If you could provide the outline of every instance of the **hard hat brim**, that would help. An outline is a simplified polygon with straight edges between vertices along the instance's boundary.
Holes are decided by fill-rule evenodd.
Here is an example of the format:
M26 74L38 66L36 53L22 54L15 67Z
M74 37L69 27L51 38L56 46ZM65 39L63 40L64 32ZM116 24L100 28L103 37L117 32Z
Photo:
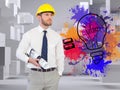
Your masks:
M53 13L51 14L55 15L55 13L51 11L43 11L45 12L41 12L37 14L36 15L36 16L41 15L43 13Z

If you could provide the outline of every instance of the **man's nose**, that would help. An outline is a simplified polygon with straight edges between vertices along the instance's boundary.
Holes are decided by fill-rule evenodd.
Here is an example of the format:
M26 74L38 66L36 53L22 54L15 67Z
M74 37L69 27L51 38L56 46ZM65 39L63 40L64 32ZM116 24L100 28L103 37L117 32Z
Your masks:
M53 16L49 15L49 18L52 19L52 17Z

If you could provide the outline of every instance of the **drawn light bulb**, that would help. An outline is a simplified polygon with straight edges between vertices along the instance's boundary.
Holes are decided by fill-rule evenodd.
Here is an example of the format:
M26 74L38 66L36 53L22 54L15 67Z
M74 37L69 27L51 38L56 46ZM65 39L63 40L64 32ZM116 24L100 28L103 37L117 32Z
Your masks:
M103 60L103 52L102 48L103 50L104 40L105 36L107 32L107 26L104 20L101 16L100 16L96 14L90 13L88 14L87 14L80 18L77 24L77 32L79 37L84 43L86 47L90 52L90 55L94 61L95 64L98 64L99 63L102 58Z

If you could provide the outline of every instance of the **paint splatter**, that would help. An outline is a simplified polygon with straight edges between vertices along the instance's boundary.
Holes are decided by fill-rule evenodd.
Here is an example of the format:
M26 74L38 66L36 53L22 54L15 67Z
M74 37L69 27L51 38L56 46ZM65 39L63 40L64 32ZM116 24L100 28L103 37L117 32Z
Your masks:
M91 75L92 76L98 77L99 76L104 75L105 77L105 70L107 65L113 62L111 60L107 61L106 61L103 59L101 59L100 63L96 64L95 65L94 61L90 59L89 62L89 64L88 64L85 72ZM98 58L97 57L97 59L98 59Z
M75 23L78 22L81 17L87 14L88 14L88 9L84 9L84 7L80 7L79 5L76 5L75 8L71 8L69 11L73 13L73 16L70 18L75 20Z
M98 48L102 48L105 35L107 32L107 30L105 22L100 16L96 14L90 14L92 13L88 14L82 17L78 22L77 27L78 35L80 38L85 44L88 49L93 50L97 49Z
M60 33L60 35L65 38L72 38L74 40L80 40L77 34L77 31L75 27L68 28L67 26L68 30L67 29L66 33L62 33L64 32Z
M105 48L107 54L106 59L106 60L110 60L109 59L113 61L119 60L120 58L120 50L118 46L118 45L120 41L120 32L114 32L116 33L111 33L106 35L105 44L104 48Z
M101 76L105 76L106 74L107 65L111 64L112 62L117 60L118 58L120 61L120 31L116 32L115 27L111 24L114 20L112 17L107 15L107 11L103 11L104 15L102 16L101 16L106 23L106 26L105 23L99 18L97 18L93 15L89 16L85 18L83 18L84 15L88 15L88 10L84 9L84 7L79 7L81 6L77 5L75 7L70 9L69 11L72 12L73 16L72 14L71 20L75 20L73 27L69 28L66 26L64 27L68 29L64 29L67 31L61 33L61 37L62 35L63 39L72 38L75 46L74 48L68 50L64 50L65 54L66 57L69 58L69 63L70 65L74 65L78 64L81 60L85 61L84 66L84 70L86 73L96 77ZM88 51L90 50L85 50L88 48L85 48L85 44L82 42L81 41L77 33L77 27L76 27L78 22L80 22L80 25L78 25L79 27L79 31L80 35L84 36L85 41L91 49L96 49L96 47L101 46L102 43L102 47L100 47L104 52L103 57L98 57L101 55L95 56L91 56L91 52ZM106 34L104 33L108 33L107 34L104 40L102 37ZM100 61L99 63L95 63L95 62ZM80 21L80 19L82 16L82 20ZM81 57L82 54L85 57ZM87 32L85 31L86 29L87 31ZM105 30L107 31L105 32L104 32ZM103 40L104 42L101 41ZM100 50L95 50L98 51ZM86 57L87 55L87 58L85 58ZM105 29L107 28L107 30ZM92 44L91 42L92 40Z
M80 63L78 62L83 59L79 59L81 58L81 55L85 55L86 54L82 49L81 47L83 47L83 45L77 34L77 31L75 27L68 28L68 24L67 27L65 27L67 26L63 27L68 29L65 33L63 30L61 34L59 34L63 37L63 41L64 39L68 39L70 38L74 41L71 43L73 43L75 47L74 48L66 49L68 50L64 49L64 53L66 57L67 58L68 58L70 62L68 63L71 65L77 65L75 64Z
M79 60L80 57L81 59L80 55L85 55L86 53L81 50L82 49L78 47L80 47L79 43L81 42L75 42L74 40L75 48L70 49L68 50L64 50L64 53L66 57L70 59L70 61L75 61Z

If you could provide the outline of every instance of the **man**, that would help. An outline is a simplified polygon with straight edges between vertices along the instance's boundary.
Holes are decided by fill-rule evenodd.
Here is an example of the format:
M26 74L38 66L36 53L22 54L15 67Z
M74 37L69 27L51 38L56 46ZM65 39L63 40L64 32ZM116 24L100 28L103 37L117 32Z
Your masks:
M42 4L38 9L36 13L36 16L40 23L39 26L36 27L32 29L24 34L22 39L20 43L16 52L16 56L27 64L27 67L30 68L29 79L28 77L29 84L28 89L31 90L57 90L58 86L59 79L62 74L62 73L64 69L64 55L62 41L61 37L56 32L49 28L52 24L52 19L55 14L55 11L53 7L49 4ZM42 59L33 58L29 57L25 54L30 47L36 51L36 52L40 54L41 58L42 58L48 62L49 68L46 69L42 68L40 64L38 62Z

